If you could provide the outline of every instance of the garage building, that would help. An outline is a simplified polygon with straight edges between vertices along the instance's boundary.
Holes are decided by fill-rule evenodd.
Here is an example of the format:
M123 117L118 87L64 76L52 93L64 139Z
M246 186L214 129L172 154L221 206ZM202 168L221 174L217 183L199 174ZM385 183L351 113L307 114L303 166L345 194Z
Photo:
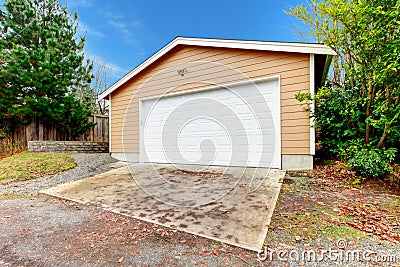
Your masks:
M106 90L99 97L110 100L110 154L117 159L138 162L234 166L267 167L290 170L312 169L315 150L315 129L308 109L300 104L295 98L295 94L301 92L313 93L325 80L334 51L323 44L272 42L217 39L190 38L177 37Z

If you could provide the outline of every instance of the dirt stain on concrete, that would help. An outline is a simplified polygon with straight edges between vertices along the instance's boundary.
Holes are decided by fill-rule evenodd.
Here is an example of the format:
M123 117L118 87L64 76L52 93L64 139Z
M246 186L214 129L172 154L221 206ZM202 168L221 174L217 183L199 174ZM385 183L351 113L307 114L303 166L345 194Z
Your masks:
M251 168L247 169L235 167L229 168L227 172L225 167L210 167L200 172L195 172L188 169L177 169L171 165L163 164L154 165L148 164L133 164L82 180L60 185L42 192L46 194L83 203L90 203L106 207L112 211L137 218L146 221L177 229L252 250L259 251L262 247L281 186L282 179L284 175L284 171ZM201 198L213 200L204 205L196 206L196 199L184 199L183 206L174 206L158 200L148 194L138 182L146 183L147 189L156 190L157 198L166 199L176 197L176 192L182 192L183 197L186 193L185 188L205 187L203 186L216 181L223 178L222 187L209 188L198 194ZM256 191L249 192L248 187L256 173L258 179L264 179ZM225 185L231 183L235 179L239 181L236 185L229 189L223 197L217 197L220 189L226 189ZM152 183L155 171L165 178L164 182L157 180ZM234 175L241 175L241 178ZM176 190L176 186L181 187Z

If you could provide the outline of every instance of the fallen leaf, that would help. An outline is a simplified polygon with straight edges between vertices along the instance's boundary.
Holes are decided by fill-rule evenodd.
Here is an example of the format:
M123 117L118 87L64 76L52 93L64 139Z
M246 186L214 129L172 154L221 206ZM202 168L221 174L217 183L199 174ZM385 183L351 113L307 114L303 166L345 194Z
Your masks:
M219 256L219 254L218 250L214 250L213 252L214 256Z

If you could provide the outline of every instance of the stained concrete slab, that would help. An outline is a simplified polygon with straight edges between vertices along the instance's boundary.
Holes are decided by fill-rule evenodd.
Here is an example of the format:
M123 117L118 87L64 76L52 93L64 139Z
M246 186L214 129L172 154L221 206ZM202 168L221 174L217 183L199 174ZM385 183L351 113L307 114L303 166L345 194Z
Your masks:
M131 164L89 178L59 185L41 192L46 194L82 203L89 203L101 206L114 212L191 233L255 251L261 250L267 232L280 190L285 172L273 169L229 167L205 167L201 169L189 165L176 167L168 164Z

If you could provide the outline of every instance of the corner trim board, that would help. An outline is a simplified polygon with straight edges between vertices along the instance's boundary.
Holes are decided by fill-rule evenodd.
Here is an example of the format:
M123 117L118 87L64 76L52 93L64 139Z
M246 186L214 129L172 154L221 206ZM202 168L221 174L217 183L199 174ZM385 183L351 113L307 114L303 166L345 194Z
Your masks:
M310 95L314 97L315 91L315 56L314 54L310 54ZM314 120L315 119L310 116L310 155L315 155L315 124ZM315 103L313 100L310 104L310 115L314 112L315 108Z
M111 130L112 122L111 124L112 119L112 115L111 111L112 107L111 94L109 94L109 99L108 97L109 101L109 153L112 153L112 134Z

